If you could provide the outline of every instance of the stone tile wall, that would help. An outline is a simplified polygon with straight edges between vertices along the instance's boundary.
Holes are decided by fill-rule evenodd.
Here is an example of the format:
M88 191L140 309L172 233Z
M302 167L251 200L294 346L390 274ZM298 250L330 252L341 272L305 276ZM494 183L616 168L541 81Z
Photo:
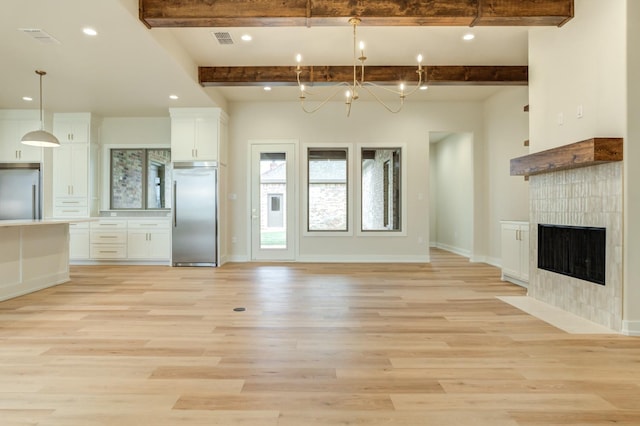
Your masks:
M530 269L529 296L545 302L617 331L621 331L622 317L622 206L622 162L616 162L577 169L530 176ZM606 285L604 286L543 270L537 268L537 227L538 223L563 225L605 227L607 232L606 253Z

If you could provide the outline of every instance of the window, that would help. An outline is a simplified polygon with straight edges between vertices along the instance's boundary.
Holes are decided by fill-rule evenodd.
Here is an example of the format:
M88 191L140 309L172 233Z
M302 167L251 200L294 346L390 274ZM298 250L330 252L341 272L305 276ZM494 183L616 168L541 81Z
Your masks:
M348 231L348 212L347 167L348 149L323 149L309 148L307 152L308 164L308 231Z
M170 174L171 164L170 149L110 149L110 209L156 209L167 208L171 205L170 194L171 183Z
M401 148L362 148L361 154L362 206L362 231L401 231L401 202L400 198L401 190Z

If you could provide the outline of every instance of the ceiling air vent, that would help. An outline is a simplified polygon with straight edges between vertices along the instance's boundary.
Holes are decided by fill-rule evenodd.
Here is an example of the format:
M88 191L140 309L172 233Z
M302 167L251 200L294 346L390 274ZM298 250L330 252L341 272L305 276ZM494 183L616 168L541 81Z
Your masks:
M19 28L19 32L20 31L28 35L38 41L42 43L49 44L60 44L60 42L56 39L46 32L40 29Z
M229 45L234 44L234 42L229 32L212 32L212 33L220 44L223 45Z

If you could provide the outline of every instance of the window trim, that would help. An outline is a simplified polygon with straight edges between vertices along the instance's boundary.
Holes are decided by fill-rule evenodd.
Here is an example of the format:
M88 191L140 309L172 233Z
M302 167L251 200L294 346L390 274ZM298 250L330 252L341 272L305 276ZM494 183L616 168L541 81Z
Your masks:
M302 181L301 190L302 194L301 213L300 227L304 237L352 237L354 226L354 185L353 187L354 174L353 159L354 143L321 143L308 143L302 145L302 152L303 160L301 170L301 183ZM329 230L309 230L308 227L309 217L308 219L309 205L308 180L309 176L308 169L308 154L310 149L325 150L329 150L333 149L340 150L346 149L347 153L347 180L346 184L347 192L347 230L343 231Z
M371 142L369 143L358 143L356 147L357 177L356 193L357 201L357 226L355 235L365 237L407 237L407 188L408 184L407 173L408 155L407 148L407 144L403 142L399 143ZM400 182L401 186L400 191L400 210L400 230L362 230L362 149L400 149L401 154L400 157Z
M102 145L102 156L101 163L102 169L101 174L102 178L101 180L102 188L101 195L100 211L125 211L129 212L134 211L141 211L156 212L170 211L172 207L168 207L156 209L135 208L125 209L111 209L111 149L142 149L146 150L161 149L171 149L170 144L163 144L159 143L157 144L108 144Z

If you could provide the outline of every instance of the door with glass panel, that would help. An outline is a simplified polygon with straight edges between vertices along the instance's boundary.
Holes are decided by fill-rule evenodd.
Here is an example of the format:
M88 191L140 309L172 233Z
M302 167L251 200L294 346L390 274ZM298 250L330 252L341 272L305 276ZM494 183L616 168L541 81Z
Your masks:
M294 260L294 228L295 220L294 179L294 144L253 144L251 158L251 222L252 260Z

